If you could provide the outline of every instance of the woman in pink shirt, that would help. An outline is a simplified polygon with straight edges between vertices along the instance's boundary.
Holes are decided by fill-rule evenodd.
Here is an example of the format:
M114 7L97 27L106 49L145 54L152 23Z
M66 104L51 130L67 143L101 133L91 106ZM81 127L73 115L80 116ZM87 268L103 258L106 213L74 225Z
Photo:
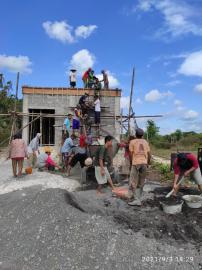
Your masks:
M22 136L19 132L18 134L15 134L12 141L10 145L9 156L8 158L11 158L12 160L13 176L16 177L18 176L19 177L22 175L23 163L25 157L28 157L27 152L27 146L22 138ZM17 171L17 166L18 168L18 174Z

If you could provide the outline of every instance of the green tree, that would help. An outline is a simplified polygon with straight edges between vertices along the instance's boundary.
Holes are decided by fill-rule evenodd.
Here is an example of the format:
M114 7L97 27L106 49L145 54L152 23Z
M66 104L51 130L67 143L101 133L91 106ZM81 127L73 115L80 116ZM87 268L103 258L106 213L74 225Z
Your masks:
M147 122L146 131L148 139L155 139L157 136L159 132L159 126L158 128L153 120L148 120Z
M182 131L179 129L177 129L174 134L177 141L179 141L183 136Z
M13 82L9 81L5 84L4 83L4 79L2 74L0 74L0 113L3 114L8 114L9 112L14 110L15 102L15 97L12 93L12 83ZM0 142L4 141L10 134L11 130L12 121L12 117L8 116L0 116ZM17 111L22 111L22 99L20 99L16 101L16 107ZM19 128L21 125L21 119L19 118L17 118L17 127Z

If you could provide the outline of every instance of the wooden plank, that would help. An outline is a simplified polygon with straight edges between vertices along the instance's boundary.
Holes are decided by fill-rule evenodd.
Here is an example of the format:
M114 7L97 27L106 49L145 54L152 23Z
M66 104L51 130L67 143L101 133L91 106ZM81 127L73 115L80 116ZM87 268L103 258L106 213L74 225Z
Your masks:
M75 89L67 88L61 88L37 87L31 87L23 86L22 89L22 93L25 94L33 94L33 92L36 96L36 94L55 95L63 95L76 96L80 95L80 96L86 93L90 94L88 95L90 96L94 96L94 89L87 89L79 88ZM120 97L121 95L121 91L122 90L118 89L110 90L100 90L100 94L101 96L116 97Z

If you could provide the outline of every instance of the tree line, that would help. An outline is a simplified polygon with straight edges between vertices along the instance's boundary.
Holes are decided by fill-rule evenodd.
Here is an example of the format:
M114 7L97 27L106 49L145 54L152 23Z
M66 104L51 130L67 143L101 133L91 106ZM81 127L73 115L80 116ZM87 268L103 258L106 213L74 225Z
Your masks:
M160 129L153 120L148 120L147 122L145 135L144 135L147 140L153 145L157 148L169 149L173 147L177 147L184 148L189 147L196 148L202 146L202 133L197 133L193 131L185 132L179 129L176 129L176 131L170 134L164 135L160 135L159 133L159 129Z

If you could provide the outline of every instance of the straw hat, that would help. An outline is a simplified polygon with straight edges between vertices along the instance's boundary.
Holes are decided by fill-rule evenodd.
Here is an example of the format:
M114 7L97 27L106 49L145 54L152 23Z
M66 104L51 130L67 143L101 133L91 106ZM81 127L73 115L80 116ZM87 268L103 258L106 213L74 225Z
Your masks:
M51 153L51 148L49 146L45 146L44 149L45 154L46 152Z

